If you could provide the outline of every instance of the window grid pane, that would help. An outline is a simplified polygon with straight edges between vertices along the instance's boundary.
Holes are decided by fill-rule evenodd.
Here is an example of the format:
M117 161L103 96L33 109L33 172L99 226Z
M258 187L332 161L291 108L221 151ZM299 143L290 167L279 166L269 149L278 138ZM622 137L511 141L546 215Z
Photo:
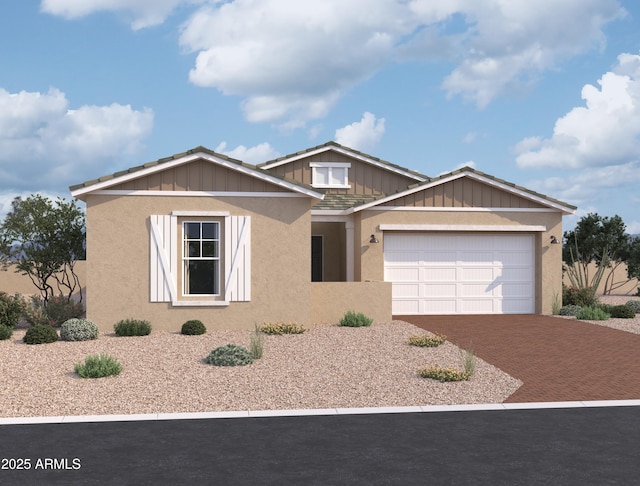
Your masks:
M220 243L219 222L183 222L183 229L183 295L220 295Z

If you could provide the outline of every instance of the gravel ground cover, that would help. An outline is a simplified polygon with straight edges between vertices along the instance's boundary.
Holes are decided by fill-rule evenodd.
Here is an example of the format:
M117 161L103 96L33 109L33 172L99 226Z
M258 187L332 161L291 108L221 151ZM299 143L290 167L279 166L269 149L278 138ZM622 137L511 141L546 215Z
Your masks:
M605 321L585 320L582 322L588 322L594 324L612 328L637 334L640 334L640 314L636 314L636 317L631 319L611 318ZM630 300L640 300L640 297L636 296L622 295L598 295L598 300L603 303L613 305L620 305L625 304ZM572 319L576 318L572 316L562 316L563 318Z
M313 328L301 335L263 336L264 356L251 365L242 367L213 367L203 361L213 348L229 343L249 346L251 331L211 331L199 336L185 336L175 332L157 331L142 337L118 337L111 333L103 334L95 341L53 343L38 345L23 344L24 329L17 329L10 340L0 341L0 416L7 417L192 412L316 408L365 407L483 403L501 403L521 386L521 382L478 358L475 375L467 382L442 383L418 377L416 370L431 364L462 369L463 351L448 342L436 348L420 348L406 344L409 336L426 332L402 320L362 328L344 328L333 325ZM86 355L107 353L117 358L123 366L121 375L97 379L82 379L73 372L74 364L84 361Z

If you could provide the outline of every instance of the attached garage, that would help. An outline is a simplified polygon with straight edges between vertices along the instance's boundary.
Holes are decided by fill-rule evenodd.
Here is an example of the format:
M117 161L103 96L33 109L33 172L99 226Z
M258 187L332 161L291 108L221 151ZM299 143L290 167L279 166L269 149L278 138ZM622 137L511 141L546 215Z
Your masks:
M429 314L524 314L535 312L535 270L534 233L448 232L407 232L384 232L384 280L392 282L393 304L392 313L396 315Z

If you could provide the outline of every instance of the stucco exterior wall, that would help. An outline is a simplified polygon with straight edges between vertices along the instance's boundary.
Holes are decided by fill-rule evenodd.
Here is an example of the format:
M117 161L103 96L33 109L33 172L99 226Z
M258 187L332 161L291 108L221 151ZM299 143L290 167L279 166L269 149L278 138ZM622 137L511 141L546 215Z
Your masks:
M551 314L553 298L562 294L562 249L560 244L551 244L551 235L561 240L562 232L562 216L560 212L471 211L408 211L396 210L392 211L364 210L360 215L357 225L355 251L361 260L360 265L356 267L356 279L363 281L367 280L378 281L384 280L384 232L379 229L379 224L479 225L503 226L508 225L526 225L545 226L547 231L535 233L535 312L541 314ZM380 243L369 243L371 234L375 234Z
M311 295L313 324L337 324L347 311L362 312L376 322L391 322L392 296L391 282L314 282L311 286Z
M309 325L311 318L310 291L310 248L311 226L309 209L311 203L308 197L261 198L257 197L176 197L87 195L87 286L90 290L87 299L87 316L108 332L119 319L134 318L149 320L155 329L178 330L185 320L199 319L210 329L252 329L255 323L274 321L292 321ZM252 296L250 302L230 302L228 306L215 307L203 306L174 307L169 303L150 303L150 249L149 216L155 214L170 214L173 210L188 211L227 211L232 215L251 216L251 266Z

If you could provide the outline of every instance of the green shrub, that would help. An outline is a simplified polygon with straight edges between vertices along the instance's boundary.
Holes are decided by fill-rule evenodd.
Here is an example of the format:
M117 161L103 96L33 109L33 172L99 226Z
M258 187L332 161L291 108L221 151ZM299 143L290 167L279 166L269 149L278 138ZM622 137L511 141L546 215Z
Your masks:
M23 341L27 344L39 344L50 343L54 342L58 340L58 336L57 332L54 328L49 325L43 324L39 324L29 328L26 332Z
M608 320L611 315L601 308L596 306L592 307L584 307L580 310L576 316L580 320Z
M84 341L97 339L99 335L99 331L97 325L88 319L71 318L63 323L60 330L60 339L66 341Z
M251 364L254 360L253 356L246 348L233 344L226 344L228 345L221 346L213 350L205 359L206 363L216 366L242 366Z
M59 326L68 320L73 318L77 319L83 317L85 312L84 305L80 302L76 302L61 295L50 297L45 308L46 314L50 321L54 323L55 326Z
M347 311L343 317L340 321L339 325L346 327L367 327L371 325L374 319L368 317L362 313L356 313L353 311Z
M640 313L640 300L629 300L631 301L627 301L625 305L631 308L636 314Z
M181 334L186 335L201 335L206 333L206 327L201 321L197 320L189 320L184 323L181 328Z
M438 333L436 333L435 336L425 335L414 335L409 338L408 344L416 346L425 347L436 347L442 344L446 341L446 336Z
M465 371L461 371L454 368L442 368L435 365L417 370L420 377L437 380L441 382L446 382L465 381L470 379L471 375L468 375Z
M564 316L576 316L579 312L581 309L581 307L577 305L570 304L562 307L559 311L559 315Z
M260 359L263 355L263 348L262 333L259 326L256 324L254 327L254 331L251 336L250 341L250 353L254 359Z
M23 298L18 293L12 296L4 292L0 292L0 325L1 325L14 329L25 310L26 305Z
M266 334L272 335L295 334L303 334L306 330L303 326L293 322L283 323L285 322L279 322L277 323L265 323L260 327L260 331Z
M74 366L74 370L81 378L98 378L117 375L121 372L122 368L121 364L113 357L106 354L101 354L99 355L91 355L86 358L84 363L79 363Z
M117 336L142 336L149 335L151 331L151 324L145 320L128 319L120 321L114 325L114 330Z
M563 287L562 305L577 305L583 307L594 306L597 302L594 290L590 288L579 288L564 286Z
M630 319L634 318L636 313L632 308L626 305L618 305L610 307L611 312L609 312L612 318L617 318Z
M0 340L5 340L10 339L13 333L13 328L11 327L0 324Z

